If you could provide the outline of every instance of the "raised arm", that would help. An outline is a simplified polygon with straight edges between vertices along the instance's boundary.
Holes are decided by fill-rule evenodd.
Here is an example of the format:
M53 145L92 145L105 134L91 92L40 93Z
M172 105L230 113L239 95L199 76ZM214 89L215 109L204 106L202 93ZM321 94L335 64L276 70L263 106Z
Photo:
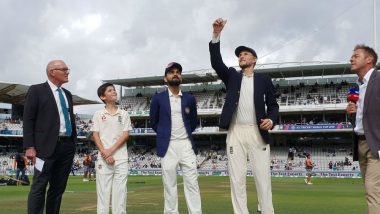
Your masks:
M227 86L228 83L228 79L229 71L228 67L224 64L220 51L220 36L223 29L227 21L222 19L221 17L213 22L213 36L212 40L209 44L210 58L212 68L216 71L218 75Z

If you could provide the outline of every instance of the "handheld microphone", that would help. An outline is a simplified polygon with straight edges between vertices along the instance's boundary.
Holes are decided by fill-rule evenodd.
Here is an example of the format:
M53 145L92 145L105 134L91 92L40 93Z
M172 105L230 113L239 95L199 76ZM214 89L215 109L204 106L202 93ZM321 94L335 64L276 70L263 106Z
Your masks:
M358 101L359 97L359 92L356 88L352 88L350 89L349 90L349 91L347 95L347 101L352 103L356 103Z
M350 103L354 103L355 105L358 100L359 98L359 93L358 89L354 88L350 88L348 93L347 96L347 101ZM355 124L355 118L356 118L355 114L350 114L349 116L348 114L349 121L350 119L351 124Z

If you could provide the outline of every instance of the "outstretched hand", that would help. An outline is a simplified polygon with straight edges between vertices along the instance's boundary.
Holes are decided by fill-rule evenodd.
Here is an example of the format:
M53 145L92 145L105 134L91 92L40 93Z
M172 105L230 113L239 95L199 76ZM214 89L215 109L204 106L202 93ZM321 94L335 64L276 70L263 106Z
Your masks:
M224 27L227 21L228 20L224 20L221 18L216 19L213 23L213 32L214 36L218 36L220 34Z

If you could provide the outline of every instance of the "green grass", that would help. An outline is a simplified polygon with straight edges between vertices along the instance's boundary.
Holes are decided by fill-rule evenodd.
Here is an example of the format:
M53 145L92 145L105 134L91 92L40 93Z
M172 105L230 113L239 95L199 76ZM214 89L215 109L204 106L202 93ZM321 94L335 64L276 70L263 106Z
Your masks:
M314 185L305 185L302 178L276 178L272 178L273 197L273 201L276 213L285 214L326 214L330 213L339 214L350 214L365 213L366 205L364 194L364 187L361 179L313 178ZM127 209L128 213L146 214L163 213L163 191L161 177L147 176L129 176L128 181L128 194ZM204 214L218 214L233 213L230 196L229 177L207 177L201 176L199 179L202 201L202 209ZM63 199L61 209L61 213L96 213L96 195L95 182L83 182L80 176L70 177ZM30 186L0 186L0 208L2 214L15 213L26 213L26 208L27 196ZM256 193L252 176L248 177L247 182L248 206L251 213L255 213L257 205ZM183 191L182 178L178 177L179 189L179 213L187 213Z

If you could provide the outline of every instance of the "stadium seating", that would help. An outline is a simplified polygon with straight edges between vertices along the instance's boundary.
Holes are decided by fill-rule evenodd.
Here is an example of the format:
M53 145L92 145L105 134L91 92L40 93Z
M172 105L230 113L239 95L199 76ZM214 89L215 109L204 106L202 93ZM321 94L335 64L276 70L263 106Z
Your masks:
M288 155L289 151L289 147L285 147L275 146L271 147L271 166L272 170L283 170L304 171L305 154L310 153L315 164L315 169L323 171L359 171L358 162L352 161L351 147L347 145L340 145L332 144L328 146L324 144L310 147L299 148L295 148L294 156L293 160L289 160ZM346 103L346 98L348 89L356 85L345 83L347 82L338 83L305 85L304 84L280 86L275 83L277 92L277 100L281 108L286 107L292 108L296 106L316 106ZM149 148L134 146L128 148L129 155L128 158L130 169L159 169L161 166L160 159L156 154L155 148ZM228 161L225 148L220 148L200 147L197 157L198 168L201 170L226 170ZM208 91L189 91L196 97L198 110L209 110L215 112L222 108L226 94L224 90L218 89ZM130 112L141 112L147 116L151 99L151 95L146 95L138 94L138 96L123 96L120 102L120 107ZM0 134L7 135L22 135L22 121L0 121ZM82 120L78 117L76 121L78 136L87 136L91 129L92 124L91 120ZM197 133L212 133L219 132L219 128L216 124L208 126L199 127L194 131ZM83 153L77 153L74 159L77 163L76 170L80 173L83 167ZM327 124L339 124L339 127L348 128L352 128L351 124L344 121L323 121ZM154 131L150 128L134 128L131 133L136 134L153 133ZM0 156L1 163L14 163L8 154L4 156ZM289 124L281 124L274 127L274 131L285 131L284 127ZM2 164L2 172L8 172L12 169ZM310 123L307 120L306 123L294 123L290 125L300 125ZM247 168L251 169L250 163Z
M299 105L313 105L330 104L347 103L347 93L350 87L351 88L356 85L343 82L338 84L330 83L332 84L316 85L306 85L302 84L295 86L292 85L283 87L277 86L277 92L278 97L277 100L280 106Z

